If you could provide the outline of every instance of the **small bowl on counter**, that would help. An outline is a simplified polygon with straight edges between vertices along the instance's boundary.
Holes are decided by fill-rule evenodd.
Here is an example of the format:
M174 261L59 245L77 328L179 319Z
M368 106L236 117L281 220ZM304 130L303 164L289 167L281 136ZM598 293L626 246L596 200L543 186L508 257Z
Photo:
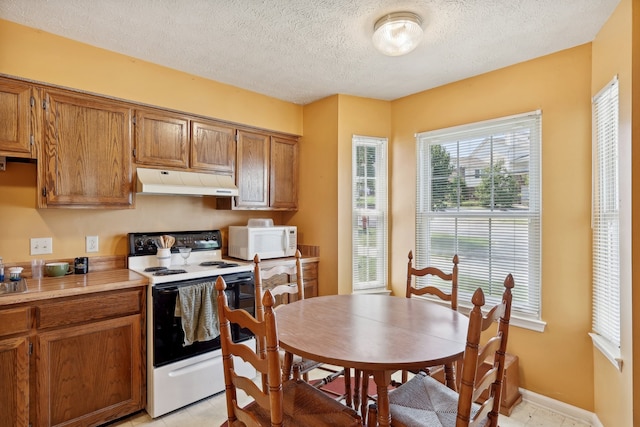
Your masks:
M46 275L52 277L59 277L73 272L69 268L69 262L55 262L53 263L46 263L44 270Z

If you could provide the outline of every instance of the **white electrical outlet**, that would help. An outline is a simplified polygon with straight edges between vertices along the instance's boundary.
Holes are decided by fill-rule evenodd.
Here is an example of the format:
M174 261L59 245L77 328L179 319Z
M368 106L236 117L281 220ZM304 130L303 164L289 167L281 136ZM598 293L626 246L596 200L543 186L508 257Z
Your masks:
M98 252L99 250L99 243L98 236L86 236L86 251L87 253L94 252Z
M48 254L52 254L52 240L51 236L46 238L30 238L30 255Z

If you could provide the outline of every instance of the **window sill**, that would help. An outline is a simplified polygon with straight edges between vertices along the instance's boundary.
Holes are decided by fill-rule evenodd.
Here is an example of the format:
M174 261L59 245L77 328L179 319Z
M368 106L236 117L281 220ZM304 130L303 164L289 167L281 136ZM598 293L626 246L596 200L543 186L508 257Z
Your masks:
M390 295L392 290L376 288L374 289L366 289L358 290L351 292L354 294L373 294Z
M526 317L520 316L512 312L509 325L512 326L530 330L543 333L546 327L546 322L538 319L534 319ZM471 307L459 307L458 311L462 312L467 315L468 315L471 310Z
M531 330L537 332L544 332L546 325L545 321L528 317L521 316L512 312L510 322L510 326L520 327L521 328ZM470 311L471 311L471 307L467 305L459 305L458 311L468 316ZM449 303L437 299L433 299L426 297L416 297L419 298L423 298L449 307Z
M592 339L593 344L618 371L622 372L622 367L623 361L621 355L620 349L613 346L610 342L599 335L595 333L589 333L589 335Z

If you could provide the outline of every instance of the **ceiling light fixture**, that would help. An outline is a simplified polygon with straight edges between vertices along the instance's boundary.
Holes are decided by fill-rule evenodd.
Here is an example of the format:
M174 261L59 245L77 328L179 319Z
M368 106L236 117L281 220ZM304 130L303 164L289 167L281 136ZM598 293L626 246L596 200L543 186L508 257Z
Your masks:
M423 21L417 14L410 12L395 12L384 16L375 23L372 40L375 47L384 54L390 56L398 56L406 54L416 48L422 37L423 31L421 26Z

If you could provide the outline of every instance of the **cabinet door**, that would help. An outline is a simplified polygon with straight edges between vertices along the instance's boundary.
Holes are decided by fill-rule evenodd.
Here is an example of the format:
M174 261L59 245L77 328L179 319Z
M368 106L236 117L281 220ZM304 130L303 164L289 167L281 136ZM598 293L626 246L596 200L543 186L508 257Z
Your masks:
M236 197L235 207L254 208L267 208L269 202L268 189L269 150L270 136L263 134L244 131L238 131L237 154L237 163L236 180L239 192L239 196Z
M191 121L191 168L208 171L212 171L224 174L233 175L235 171L236 145L235 136L235 128L208 121Z
M298 158L298 141L276 137L272 137L270 151L270 188L269 192L270 202L270 207L274 209L289 209L293 210L297 209Z
M96 98L59 91L49 90L44 93L45 105L44 147L39 163L39 189L44 202L39 206L120 207L128 207L132 205L131 122L131 109L125 105Z
M136 110L135 117L135 160L137 164L183 168L188 168L189 136L189 121L185 118L171 113L152 110Z
M318 262L308 262L302 264L303 271L303 275L305 290L305 298L315 297L318 296Z
M20 157L31 157L30 130L31 104L31 87L27 84L6 79L0 79L0 153L12 155L16 154Z
M38 403L38 421L40 425L53 426L98 425L134 412L143 408L143 377L141 333L141 326L144 321L139 314L84 325L65 328L39 334L35 350L37 367L36 399Z
M0 426L6 426L27 427L29 424L29 367L28 338L24 337L0 340Z

